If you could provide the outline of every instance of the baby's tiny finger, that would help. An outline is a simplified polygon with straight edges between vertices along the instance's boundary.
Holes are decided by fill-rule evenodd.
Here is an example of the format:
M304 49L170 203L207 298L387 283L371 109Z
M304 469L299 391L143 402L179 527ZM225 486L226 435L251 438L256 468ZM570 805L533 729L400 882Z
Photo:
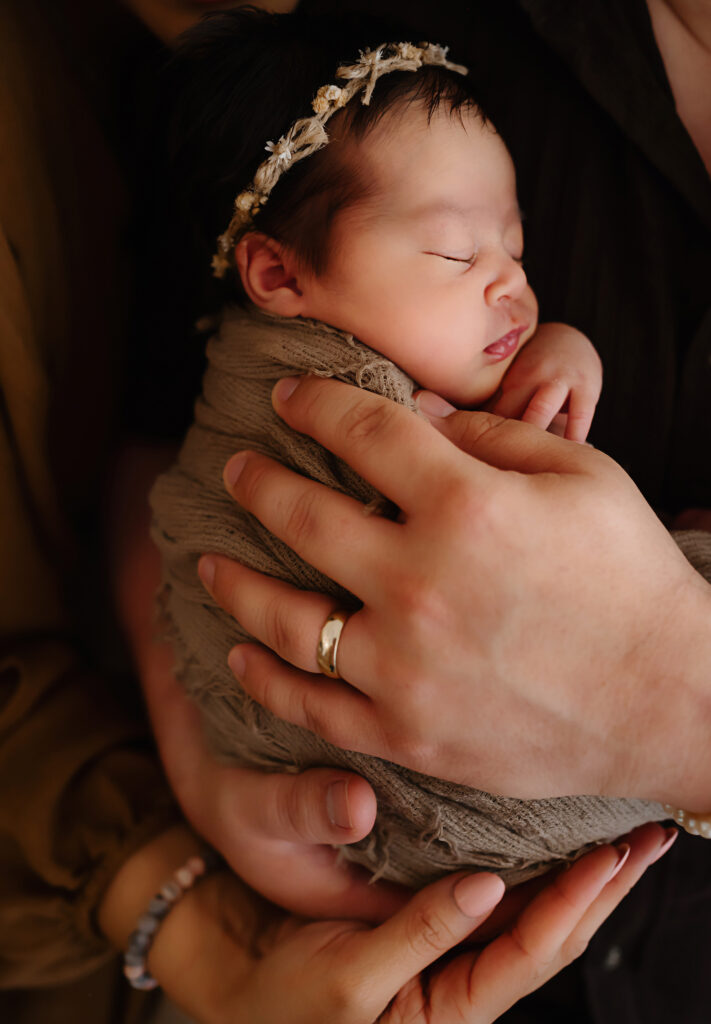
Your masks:
M522 416L533 396L535 392L535 388L528 385L506 389L497 400L491 411L495 414L508 419L518 419Z
M586 440L593 418L596 406L596 402L592 395L578 389L571 391L568 403L568 415L565 435L567 439L582 443Z
M557 413L563 408L569 393L569 388L567 383L559 381L551 381L538 389L531 399L521 418L523 421L546 430Z

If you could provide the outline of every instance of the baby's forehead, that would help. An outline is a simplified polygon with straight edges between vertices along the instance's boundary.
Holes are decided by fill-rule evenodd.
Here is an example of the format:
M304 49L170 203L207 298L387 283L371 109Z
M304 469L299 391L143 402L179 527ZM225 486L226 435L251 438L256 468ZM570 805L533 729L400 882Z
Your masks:
M392 115L380 122L375 130L362 139L353 157L360 165L360 173L371 177L371 195L379 200L378 205L406 211L411 218L446 221L468 220L484 211L495 209L508 219L520 217L516 195L515 171L508 150L494 129L473 112L437 111L433 116L418 107L405 109L399 118Z

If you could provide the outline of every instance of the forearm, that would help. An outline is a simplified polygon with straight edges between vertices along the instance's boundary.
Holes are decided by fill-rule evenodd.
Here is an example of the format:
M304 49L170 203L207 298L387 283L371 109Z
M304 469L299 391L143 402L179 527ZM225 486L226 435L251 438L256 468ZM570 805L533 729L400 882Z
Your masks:
M246 989L255 965L255 951L269 934L273 923L282 917L281 913L248 888L227 869L217 871L200 880L181 897L161 923L147 957L147 968L174 1002L193 1019L211 1024L227 1020L232 1024L254 1024L244 1006ZM203 851L205 847L186 826L178 826L165 832L139 850L123 866L112 881L99 910L99 924L116 949L125 950L130 934L152 898L168 878L192 856Z
M698 571L683 592L670 594L663 627L657 637L651 637L648 651L643 653L646 670L645 704L637 718L639 722L638 761L630 768L642 781L634 791L675 806L708 813L711 809L711 748L707 739L711 733L711 587L707 581L711 576L711 534L704 536L697 532L675 534L678 545Z

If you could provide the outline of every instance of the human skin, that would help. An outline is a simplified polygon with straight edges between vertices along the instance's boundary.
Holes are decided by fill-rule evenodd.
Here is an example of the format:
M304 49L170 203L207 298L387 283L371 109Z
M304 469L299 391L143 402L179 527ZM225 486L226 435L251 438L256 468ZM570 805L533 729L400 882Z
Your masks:
M329 261L323 274L301 275L301 314L341 328L397 364L419 383L463 408L475 407L493 395L518 352L534 334L537 324L537 303L522 266L523 238L513 163L499 134L474 111L465 109L456 114L441 108L428 120L421 105L412 104L389 112L358 146L353 158L364 164L375 195L338 215L329 237ZM516 347L504 359L488 350L511 332L518 334Z
M330 229L326 267L314 272L288 246L258 231L259 223L236 244L235 261L245 293L258 308L285 317L303 317L322 321L349 333L395 363L423 387L434 390L461 408L471 408L487 402L503 415L515 415L546 430L564 408L566 438L585 441L601 389L601 362L589 339L567 324L537 324L537 302L522 265L523 235L512 159L496 130L473 109L428 111L420 102L391 108L358 142L339 136L336 124L332 145L341 147L340 159L355 162L371 183L367 195L338 213Z
M640 591L620 580L619 567L596 556L610 547L587 516L579 518L580 529L570 538L570 525L561 521L564 509L553 510L540 498L551 481L545 470L559 474L565 450L549 460L542 437L538 454L521 433L521 445L490 444L502 431L490 432L484 459L510 471L538 465L541 474L525 480L527 519L522 525L501 487L491 502L497 515L519 528L517 548L522 565L537 551L555 551L563 537L568 539L564 564L555 561L562 580L579 579L586 599L588 634L596 639L597 651L587 651L593 665L599 663L599 652L626 654L621 686L604 685L605 673L592 680L581 663L582 675L601 717L612 726L591 738L596 755L583 761L579 787L604 792L639 792L700 810L711 806L709 775L704 738L709 724L708 670L711 659L708 641L709 588L686 567L671 568L671 553L656 529L651 537L650 511L637 500L629 505L593 477L579 476L576 500L591 515L598 507L606 516L616 504L631 514L629 544L648 565L629 566L635 582L648 581L652 589ZM564 591L545 569L541 587L518 576L517 606L526 635L518 637L522 657L533 634L539 651L550 650L552 675L541 674L531 693L531 681L509 694L492 729L501 741L489 743L489 759L478 778L515 792L549 795L558 790L553 778L562 763L550 764L551 740L558 734L561 749L568 747L567 765L575 762L569 717L582 728L577 741L592 725L581 705L550 717L546 742L517 759L519 775L509 773L506 731L520 721L528 704L553 706L560 695L555 682L561 644L571 649L576 629L567 630L572 609L580 606L578 587L567 591L568 604L557 599ZM648 0L652 24L680 116L707 166L711 171L711 4L706 0ZM310 641L294 637L318 636L324 609L310 594L294 599L238 567L221 564L219 590L226 605L240 586L240 602L248 603L262 629L261 638L297 664L313 669L313 651L302 650ZM282 707L306 706L308 677L290 675L283 663L255 648L243 648L244 665L233 662L252 692L263 693L269 677L271 697ZM456 413L436 395L424 397L438 429L467 451L485 427L477 416ZM388 608L380 632L364 637L372 664L382 665L391 655L394 624ZM501 557L487 580L486 592L501 603L506 572ZM422 617L423 636L436 651L449 650L444 633ZM423 742L409 724L403 723L398 743L416 749ZM328 529L312 522L314 547L329 544ZM452 488L476 506L476 491L462 479ZM417 441L402 437L402 462L415 455ZM551 611L543 623L535 613L542 591ZM625 740L619 744L620 726L632 705L635 709ZM389 575L401 580L405 564L389 563ZM292 681L277 697L274 681L279 675ZM305 486L294 498L301 508L310 505ZM337 729L340 723L332 705L326 728ZM336 512L336 502L321 507L323 521ZM385 585L382 567L373 565L375 583ZM497 538L486 532L486 556ZM500 538L502 555L508 552L508 538ZM440 681L440 662L432 668L433 678ZM347 442L341 451L348 462L351 452ZM441 539L431 538L442 559ZM296 429L310 430L307 416ZM278 625L282 644L276 644L274 625ZM640 623L647 621L647 633L640 634ZM604 613L614 605L618 617ZM347 642L340 653L347 659Z
M348 463L403 510L397 523L363 515L359 504L252 452L235 456L225 470L226 485L237 501L299 554L364 601L344 626L339 649L339 670L348 684L316 676L315 640L334 602L322 595L305 594L216 556L201 561L200 572L215 599L284 660L255 645L239 645L230 662L246 692L279 716L321 733L330 741L476 787L528 798L577 793L638 796L699 810L711 805L711 758L706 741L711 717L710 640L711 588L688 564L629 478L611 459L591 448L572 444L521 423L475 412L454 412L427 422L394 404L336 382L302 378L277 384L274 407L293 429L309 434Z
M119 946L124 944L127 933L151 894L169 871L187 854L188 848L176 848L170 835L160 838L152 848L135 855L116 878L105 903L102 918L106 931ZM208 923L202 909L195 910L202 886L198 888L181 903L180 912L176 911L155 946L155 955L160 956L162 965L155 968L168 991L178 993L189 972L181 969L181 961L173 955L176 948L184 948L184 939L200 941L199 949L205 949L203 941ZM296 821L289 821L285 833L286 842L300 840L304 847L315 840L328 841L329 837L320 816L305 814ZM539 964L534 966L534 972L540 982L546 972L552 973L580 948L585 936L572 932L572 941L563 955L551 956L544 973ZM614 903L608 898L594 902L586 920L591 933L610 911ZM530 977L525 985L516 988L515 979L507 976L504 982L509 1000L513 1001L531 988ZM626 867L619 877L626 887L639 876ZM111 908L121 907L123 925L117 929L112 922ZM196 736L187 729L182 734L187 747L196 742ZM223 1004L213 1020L224 1020L229 1009ZM201 995L201 986L195 984L188 998L193 1000ZM234 794L238 797L240 788L238 777L234 776L231 783ZM648 856L636 864L635 873L651 860ZM214 984L206 986L205 992L224 992ZM229 966L239 951L229 947ZM203 891L208 899L211 883L205 881ZM307 812L316 809L316 804L305 801ZM231 972L225 969L217 980L223 981ZM288 800L288 807L301 806L298 800ZM478 1014L467 1019L482 1021L483 1017ZM214 925L216 916L213 911L208 922ZM196 1017L200 1017L201 1009L196 1005ZM203 778L208 782L211 776L207 771ZM192 965L193 958L185 960ZM224 793L231 787L225 785ZM398 949L403 943L396 943Z
M493 875L451 876L429 886L381 926L373 929L354 921L307 922L261 900L230 873L220 872L206 879L183 897L162 925L148 960L149 968L178 1005L200 1024L316 1024L399 1024L406 1019L414 1024L490 1024L522 996L537 988L582 952L591 936L647 868L667 850L675 838L655 824L634 831L620 847L600 847L557 876L488 945L467 949L430 971L424 969L481 925L501 899L503 884ZM122 947L151 894L144 866L152 865L154 887L195 849L195 840L178 828L143 852L140 866L129 861L124 869L127 885L110 889L102 909L101 924L117 945Z

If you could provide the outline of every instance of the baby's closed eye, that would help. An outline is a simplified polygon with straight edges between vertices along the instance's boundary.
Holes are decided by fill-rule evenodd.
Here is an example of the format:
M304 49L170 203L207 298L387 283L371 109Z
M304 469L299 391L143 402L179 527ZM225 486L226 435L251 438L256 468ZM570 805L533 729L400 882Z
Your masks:
M460 257L438 252L425 250L423 254L436 256L443 259L455 262L466 263L472 265L475 261L478 254L477 250L470 257Z

